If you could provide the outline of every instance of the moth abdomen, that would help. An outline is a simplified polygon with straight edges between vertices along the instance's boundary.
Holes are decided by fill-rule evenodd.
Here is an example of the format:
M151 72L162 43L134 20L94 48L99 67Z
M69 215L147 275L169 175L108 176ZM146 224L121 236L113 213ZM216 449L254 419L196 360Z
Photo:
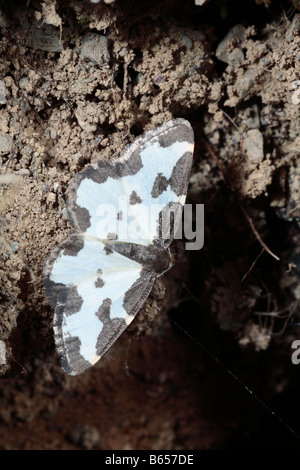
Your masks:
M133 260L142 265L144 269L151 271L158 275L159 275L171 268L173 264L169 254L168 250L162 247L157 247L153 245L148 245L146 246L133 243L119 242L117 243L109 244L109 248L114 251L128 258Z

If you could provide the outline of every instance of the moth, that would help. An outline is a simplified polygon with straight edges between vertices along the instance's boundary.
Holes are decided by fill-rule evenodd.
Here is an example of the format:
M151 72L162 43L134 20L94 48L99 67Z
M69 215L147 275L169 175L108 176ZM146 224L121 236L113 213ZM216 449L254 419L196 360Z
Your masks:
M50 305L54 308L53 328L56 347L64 371L71 375L81 374L95 364L111 346L131 322L146 300L150 293L156 278L172 267L169 246L178 227L186 195L193 157L194 137L192 128L188 121L180 118L169 121L139 137L118 157L88 165L72 180L67 192L67 209L70 221L74 227L66 239L52 250L43 268L43 282ZM171 229L164 235L164 213L171 213Z

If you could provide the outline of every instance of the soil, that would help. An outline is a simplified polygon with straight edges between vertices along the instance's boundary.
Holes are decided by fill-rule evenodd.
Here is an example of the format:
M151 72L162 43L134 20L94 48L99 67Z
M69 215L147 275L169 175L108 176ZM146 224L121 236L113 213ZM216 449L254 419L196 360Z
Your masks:
M120 0L92 3L88 1L47 0L0 2L0 334L0 449L8 449L266 449L300 449L299 400L300 366L292 362L293 342L299 340L300 210L299 176L300 20L299 1L210 0L201 2L173 0L145 2ZM177 241L171 246L177 265L157 282L145 305L133 323L98 363L84 374L73 378L63 373L55 350L52 327L53 313L44 294L41 271L51 248L64 239L71 228L66 215L65 194L71 179L88 163L116 155L140 134L174 117L184 117L193 125L196 145L187 203L205 205L205 244L200 251L186 251L184 241Z

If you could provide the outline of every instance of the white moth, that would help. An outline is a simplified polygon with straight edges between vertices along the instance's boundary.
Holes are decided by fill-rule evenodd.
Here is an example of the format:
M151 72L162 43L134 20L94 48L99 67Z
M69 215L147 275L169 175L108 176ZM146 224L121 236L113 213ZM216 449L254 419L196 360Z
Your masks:
M45 265L43 275L46 294L55 311L54 318L54 333L56 346L64 370L71 375L81 374L98 361L130 323L149 295L156 278L172 266L168 248L174 236L185 201L193 154L194 138L190 124L182 119L175 119L147 132L132 143L119 158L87 165L72 182L68 190L67 210L74 229L64 241L52 250ZM173 227L167 237L163 236L162 217L167 209L173 211Z

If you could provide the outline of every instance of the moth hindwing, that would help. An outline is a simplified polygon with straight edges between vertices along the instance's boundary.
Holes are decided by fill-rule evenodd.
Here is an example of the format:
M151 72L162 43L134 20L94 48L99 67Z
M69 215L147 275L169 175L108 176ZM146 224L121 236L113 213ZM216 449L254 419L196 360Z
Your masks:
M67 209L74 231L59 245L52 250L44 266L43 277L46 294L55 311L54 318L54 334L56 346L64 370L71 375L76 375L84 372L98 361L130 323L147 298L157 277L170 268L171 262L167 249L174 236L185 200L192 161L194 137L190 124L182 119L175 119L147 132L132 143L119 158L87 165L71 183L68 190ZM164 213L173 213L173 227L165 237Z

